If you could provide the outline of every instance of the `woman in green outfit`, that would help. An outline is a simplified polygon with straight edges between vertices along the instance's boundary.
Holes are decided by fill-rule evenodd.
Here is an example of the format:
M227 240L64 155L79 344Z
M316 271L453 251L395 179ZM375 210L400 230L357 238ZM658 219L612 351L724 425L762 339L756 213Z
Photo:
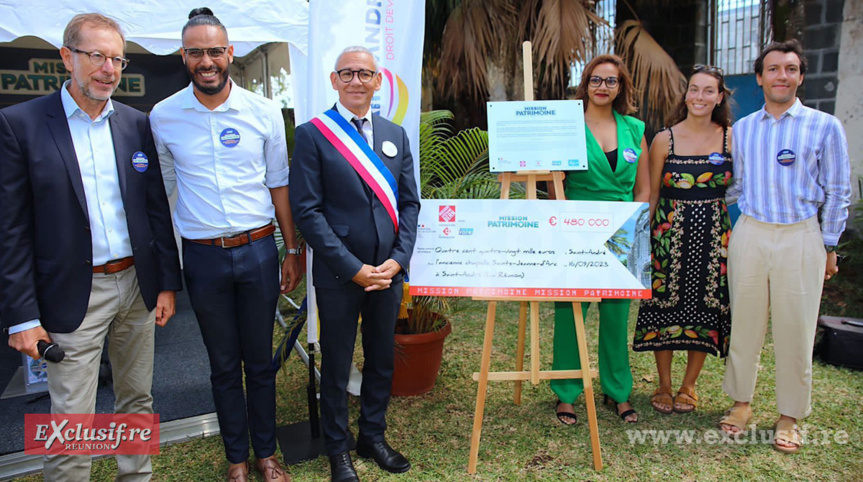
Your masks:
M643 122L628 115L635 111L633 86L628 70L619 57L612 55L596 56L586 67L576 93L576 98L584 101L588 163L588 171L568 171L564 183L566 198L570 200L649 202L650 186L646 143ZM599 336L599 364L600 384L606 400L626 422L635 423L639 416L629 402L633 381L629 361L627 328L630 303L629 299L607 299L598 304L600 317ZM555 321L553 370L581 369L575 331L572 304L557 302L555 306ZM583 390L582 379L551 380L551 388L558 397L556 413L561 423L569 425L577 421L574 410L573 403ZM585 303L582 308L585 318L589 305Z

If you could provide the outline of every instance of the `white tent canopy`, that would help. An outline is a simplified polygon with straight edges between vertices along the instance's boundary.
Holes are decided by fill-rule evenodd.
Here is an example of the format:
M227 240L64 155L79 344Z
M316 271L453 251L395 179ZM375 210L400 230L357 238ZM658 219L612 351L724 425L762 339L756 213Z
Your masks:
M308 50L308 4L306 0L246 0L242 1L174 0L76 0L0 0L0 42L9 42L21 36L36 36L59 48L62 44L63 30L70 19L78 13L98 12L114 19L122 26L127 39L155 54L166 55L177 51L181 44L180 34L192 8L208 6L228 30L230 43L235 46L235 56L244 56L260 45L271 42L287 42L306 54Z

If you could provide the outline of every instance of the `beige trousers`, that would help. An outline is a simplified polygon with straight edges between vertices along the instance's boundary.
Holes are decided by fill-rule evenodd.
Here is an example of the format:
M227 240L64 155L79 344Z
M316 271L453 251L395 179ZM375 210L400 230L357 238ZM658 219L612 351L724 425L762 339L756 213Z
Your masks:
M79 328L71 333L48 333L65 350L66 356L61 363L48 363L48 383L52 413L59 414L94 413L99 369L104 340L108 337L115 400L114 413L153 413L151 390L153 375L155 311L147 310L139 289L134 267L112 274L94 274L87 313ZM44 481L90 481L91 456L86 455L69 456L44 456ZM118 481L150 481L152 469L149 455L117 455Z
M732 326L729 352L723 385L725 391L734 401L749 402L753 399L760 356L770 314L776 364L775 373L777 408L780 414L799 419L805 418L811 410L812 364L813 347L826 265L826 256L817 216L795 224L785 225L763 223L742 214L734 228L729 247L729 274Z

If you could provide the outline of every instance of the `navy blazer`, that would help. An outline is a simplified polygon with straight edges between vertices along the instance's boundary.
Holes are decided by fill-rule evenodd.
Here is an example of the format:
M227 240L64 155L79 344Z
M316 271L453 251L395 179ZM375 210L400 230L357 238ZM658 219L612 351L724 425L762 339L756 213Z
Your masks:
M69 333L79 327L86 313L92 284L92 243L89 218L81 174L59 91L52 94L0 110L0 314L3 327L9 327L38 318L48 332ZM140 290L147 308L154 309L159 291L182 289L178 256L169 207L147 115L113 100L114 112L109 118L121 191ZM131 158L139 150L149 158L149 167L142 173L134 169Z
M315 286L325 288L338 288L351 281L365 263L376 267L390 258L401 264L403 272L407 272L415 241L420 203L415 180L413 161L407 136L403 128L374 113L372 120L374 150L395 178L399 191L398 205L399 229L397 234L385 208L347 161L311 122L298 126L295 133L295 147L290 168L290 202L294 221L307 242L314 249L313 280ZM385 141L393 142L398 152L392 157L385 155L380 148Z

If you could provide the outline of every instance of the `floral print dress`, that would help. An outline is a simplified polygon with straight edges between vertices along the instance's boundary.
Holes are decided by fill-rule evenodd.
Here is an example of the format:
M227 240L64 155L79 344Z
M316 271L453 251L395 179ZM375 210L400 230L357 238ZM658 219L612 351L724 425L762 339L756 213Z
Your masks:
M638 316L633 347L635 351L680 350L702 351L723 357L727 354L731 326L727 274L727 250L732 228L724 196L732 176L732 161L727 142L727 128L723 135L723 152L702 156L679 156L674 153L673 133L670 129L669 153L664 166L660 196L652 224L651 250L652 258L652 299L642 301Z

